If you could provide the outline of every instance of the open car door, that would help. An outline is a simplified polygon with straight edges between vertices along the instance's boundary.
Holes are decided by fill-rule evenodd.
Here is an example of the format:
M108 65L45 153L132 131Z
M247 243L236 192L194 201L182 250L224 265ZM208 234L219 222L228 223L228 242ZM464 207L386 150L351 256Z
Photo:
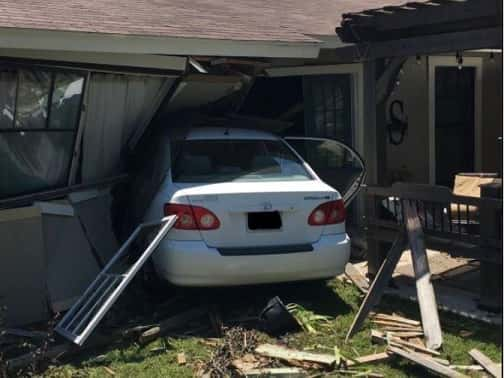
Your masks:
M347 207L358 193L365 180L366 172L364 161L356 151L347 145L334 139L313 137L285 137L284 139L313 169L322 180L337 190L341 195Z

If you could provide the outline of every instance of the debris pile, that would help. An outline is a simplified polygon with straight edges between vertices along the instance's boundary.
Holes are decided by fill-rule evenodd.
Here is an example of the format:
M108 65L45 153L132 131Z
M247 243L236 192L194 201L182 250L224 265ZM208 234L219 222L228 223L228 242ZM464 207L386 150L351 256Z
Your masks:
M318 314L299 304L292 303L284 305L280 298L274 297L256 319L255 324L250 324L250 317L235 326L236 320L226 319L216 305L194 305L169 317L163 313L148 319L154 322L130 325L125 328L115 328L110 334L96 334L81 348L68 343L56 344L51 335L38 331L4 329L0 334L0 368L2 347L9 344L11 340L25 340L44 345L4 362L5 372L19 371L43 361L53 362L61 357L74 355L86 349L103 347L127 340L133 340L143 346L163 336L186 337L197 329L201 342L213 350L210 360L206 362L192 360L192 356L180 350L176 357L177 365L187 365L196 370L196 375L203 378L234 377L287 377L338 376L381 377L370 364L383 362L393 358L398 358L419 366L439 376L452 377L465 377L464 373L483 372L499 378L501 367L475 348L469 352L476 364L470 365L456 365L442 358L440 351L425 346L422 322L394 313L370 313L373 326L370 342L383 345L374 353L353 358L343 355L340 349L341 345L315 345L301 349L292 348L292 333L303 332L317 337L332 331L333 318ZM285 328L283 334L278 334L278 324ZM277 332L271 335L267 331L273 329ZM113 371L107 371L111 376Z
M257 359L253 354L258 343L258 336L256 331L252 330L247 330L241 327L223 328L223 338L218 344L216 349L213 354L211 359L202 370L203 376L210 377L221 377L225 376L236 375L236 372L245 369L250 369L259 367L264 361Z

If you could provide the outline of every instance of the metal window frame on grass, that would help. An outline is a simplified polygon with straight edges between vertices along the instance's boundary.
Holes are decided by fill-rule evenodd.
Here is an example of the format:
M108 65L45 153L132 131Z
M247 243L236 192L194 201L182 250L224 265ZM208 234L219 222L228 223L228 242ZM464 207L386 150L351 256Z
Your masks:
M130 236L87 289L81 297L72 307L55 327L55 331L79 346L83 345L84 343L130 282L142 267L155 250L159 244L174 225L177 219L177 215L173 215L164 218L158 221L139 224ZM138 237L144 228L162 226L153 239L132 266L127 269L125 273L121 274L113 274L108 272L119 259L123 258L132 242ZM75 327L73 323L77 323Z

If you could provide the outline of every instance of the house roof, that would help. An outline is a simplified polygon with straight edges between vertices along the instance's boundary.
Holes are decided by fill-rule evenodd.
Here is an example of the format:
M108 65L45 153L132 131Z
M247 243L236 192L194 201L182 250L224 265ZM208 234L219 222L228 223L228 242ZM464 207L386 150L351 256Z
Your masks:
M401 4L401 0L273 0L72 0L0 0L0 28L93 33L123 35L252 41L299 42L317 42L317 36L335 36L335 27L340 24L342 14L360 11L366 9Z

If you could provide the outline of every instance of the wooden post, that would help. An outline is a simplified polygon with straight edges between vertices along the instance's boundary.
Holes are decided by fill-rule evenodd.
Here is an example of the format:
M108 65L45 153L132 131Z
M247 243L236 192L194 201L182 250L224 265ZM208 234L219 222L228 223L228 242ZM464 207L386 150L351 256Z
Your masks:
M438 349L442 344L442 335L437 306L435 295L431 279L424 240L424 236L422 228L417 212L416 208L412 202L408 200L403 200L402 203L406 219L406 226L411 252L416 281L417 295L425 337L426 344L429 349Z
M387 144L386 117L386 103L390 94L387 90L380 90L380 99L377 98L377 85L380 78L380 87L384 88L388 87L387 81L394 79L391 75L387 75L387 69L384 59L379 59L366 63L364 72L365 76L366 90L365 105L365 113L366 117L365 126L368 143L373 143L373 146L368 146L369 154L366 154L367 160L370 166L368 180L371 184L387 185L387 156L386 152ZM373 279L376 275L385 258L388 251L392 246L390 243L378 241L372 239L368 244L368 278ZM366 216L376 219L373 208L373 213L367 213Z
M480 300L479 307L485 310L496 312L500 312L502 309L503 290L502 285L503 276L502 271L502 263L498 264L491 261L480 260ZM480 210L480 223L481 243L483 248L493 248L485 245L488 239L498 239L498 228L502 228L502 211L497 211L483 201ZM502 198L502 185L490 184L481 185L481 198ZM495 255L502 254L502 250L495 250Z

